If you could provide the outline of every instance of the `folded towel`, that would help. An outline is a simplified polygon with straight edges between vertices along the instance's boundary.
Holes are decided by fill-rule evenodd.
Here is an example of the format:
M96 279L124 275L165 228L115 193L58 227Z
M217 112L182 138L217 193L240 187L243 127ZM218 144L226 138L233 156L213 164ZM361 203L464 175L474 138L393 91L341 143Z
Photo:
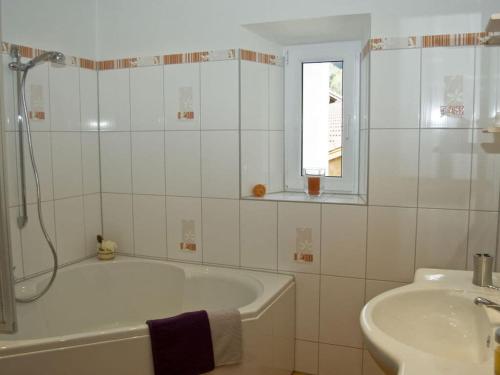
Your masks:
M242 334L241 317L238 310L222 310L218 311L208 312L208 317L210 325L213 351L214 362L215 366L219 366L240 363L242 359Z
M208 372L214 369L214 361L211 335L207 312L205 311L187 312L167 319L150 320L146 322L149 328L153 357L155 375L198 375L202 373Z

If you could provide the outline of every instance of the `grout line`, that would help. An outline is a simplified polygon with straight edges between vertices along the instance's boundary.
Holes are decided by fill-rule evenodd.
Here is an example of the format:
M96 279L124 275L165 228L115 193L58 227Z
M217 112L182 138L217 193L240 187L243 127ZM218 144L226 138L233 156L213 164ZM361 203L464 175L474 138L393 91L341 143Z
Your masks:
M134 232L135 228L134 205L134 201L133 197L134 193L133 163L133 153L132 126L131 122L132 114L131 89L130 70L131 69L127 68L128 84L128 98L129 106L128 110L129 122L129 130L124 132L129 135L129 154L130 168L129 172L130 178L130 187L131 191L129 195L130 195L130 207L129 207L131 214L130 222L131 226L131 231L129 239L131 244L132 249L129 249L134 256L135 254L135 239Z
M57 220L56 207L54 197L55 199L55 192L54 167L54 160L53 137L54 133L52 130L52 105L51 84L50 64L47 64L47 78L48 104L47 111L49 114L49 126L50 132L48 133L49 137L49 142L50 162L50 169L52 185L52 209L53 211L52 220L54 231L54 237L52 241L59 259L61 255L59 250L58 252L58 245ZM41 177L40 178L40 185L42 184ZM48 233L50 230L48 227L47 229Z
M100 117L100 89L99 91L100 83L100 75L98 69L95 76L96 78L96 87L97 91L96 100L97 129L98 153L98 175L99 185L100 207L99 205L100 211L100 221L101 219L100 225L101 235L104 236L104 220L103 197L102 170L102 157L101 140Z
M165 77L165 67L162 67L162 103L163 135L162 133L164 148L163 152L164 178L164 190L166 194L167 188L167 142L166 121L165 98L165 88L166 84ZM164 200L164 209L165 217L164 215L165 223L165 256L168 260L169 254L169 247L168 243L169 239L168 230L168 222L167 201L167 197L165 194Z
M321 302L322 286L323 278L321 274L321 263L322 259L321 255L322 245L322 237L321 233L322 225L322 218L323 220L322 213L323 205L320 205L319 219L320 223L319 228L319 270L318 277L319 281L318 312L318 323L317 327L318 331L317 339L318 343L317 360L318 369L317 370L319 373L320 355L320 345L319 345L321 334L321 309L322 305Z
M422 133L422 80L423 60L423 56L421 48L419 54L420 59L419 70L419 104L418 121L419 125L418 132L418 139L417 162L417 185L416 200L415 223L415 233L414 244L413 275L417 268L417 255L418 235L419 221L420 199L420 181L421 155Z
M473 160L474 160L475 134L474 130L469 130L469 139L471 139L470 154L469 159L470 163L469 174L469 195L467 204L468 204L467 226L466 241L466 248L464 269L467 269L469 261L470 249L469 247L470 235L471 214L472 188ZM477 81L476 77L477 69L477 50L474 45L473 53L474 51L473 78L472 108L472 125L473 127L475 122L476 104L476 87ZM496 262L496 256L495 258L495 264Z
M79 133L80 141L80 148L81 156L80 160L81 170L81 189L82 193L81 200L82 204L83 224L83 242L84 254L86 255L90 248L90 244L87 244L88 237L87 234L87 213L84 196L85 188L85 176L84 153L84 142L83 137L81 132ZM79 103L78 107L79 109L80 131L82 128L82 100L81 77L81 69L78 65L78 91Z

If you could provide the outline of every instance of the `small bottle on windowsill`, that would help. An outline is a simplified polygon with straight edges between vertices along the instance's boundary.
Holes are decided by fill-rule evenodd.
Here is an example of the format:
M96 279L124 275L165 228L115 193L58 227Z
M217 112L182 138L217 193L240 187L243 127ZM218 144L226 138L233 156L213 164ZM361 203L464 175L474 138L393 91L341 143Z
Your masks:
M304 182L304 190L307 195L311 197L318 197L322 194L323 190L323 181L325 174L325 170L319 168L311 169L307 168L303 170Z

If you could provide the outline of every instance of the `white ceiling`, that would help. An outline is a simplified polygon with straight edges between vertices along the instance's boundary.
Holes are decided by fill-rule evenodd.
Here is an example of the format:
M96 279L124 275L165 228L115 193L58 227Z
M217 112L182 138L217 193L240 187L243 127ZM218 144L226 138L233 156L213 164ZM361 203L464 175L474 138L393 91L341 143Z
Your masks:
M284 21L248 24L242 26L270 41L283 46L320 43L343 41L366 40L370 34L370 20L371 18L369 14L359 14L355 15L346 15Z

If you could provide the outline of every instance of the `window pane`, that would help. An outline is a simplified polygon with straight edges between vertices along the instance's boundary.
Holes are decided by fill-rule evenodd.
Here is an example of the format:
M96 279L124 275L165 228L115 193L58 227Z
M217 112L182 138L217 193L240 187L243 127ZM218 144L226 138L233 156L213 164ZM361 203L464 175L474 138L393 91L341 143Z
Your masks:
M328 62L302 63L302 168L320 168L325 170L327 177L342 177L342 146L343 112L342 87L343 61L330 61Z

